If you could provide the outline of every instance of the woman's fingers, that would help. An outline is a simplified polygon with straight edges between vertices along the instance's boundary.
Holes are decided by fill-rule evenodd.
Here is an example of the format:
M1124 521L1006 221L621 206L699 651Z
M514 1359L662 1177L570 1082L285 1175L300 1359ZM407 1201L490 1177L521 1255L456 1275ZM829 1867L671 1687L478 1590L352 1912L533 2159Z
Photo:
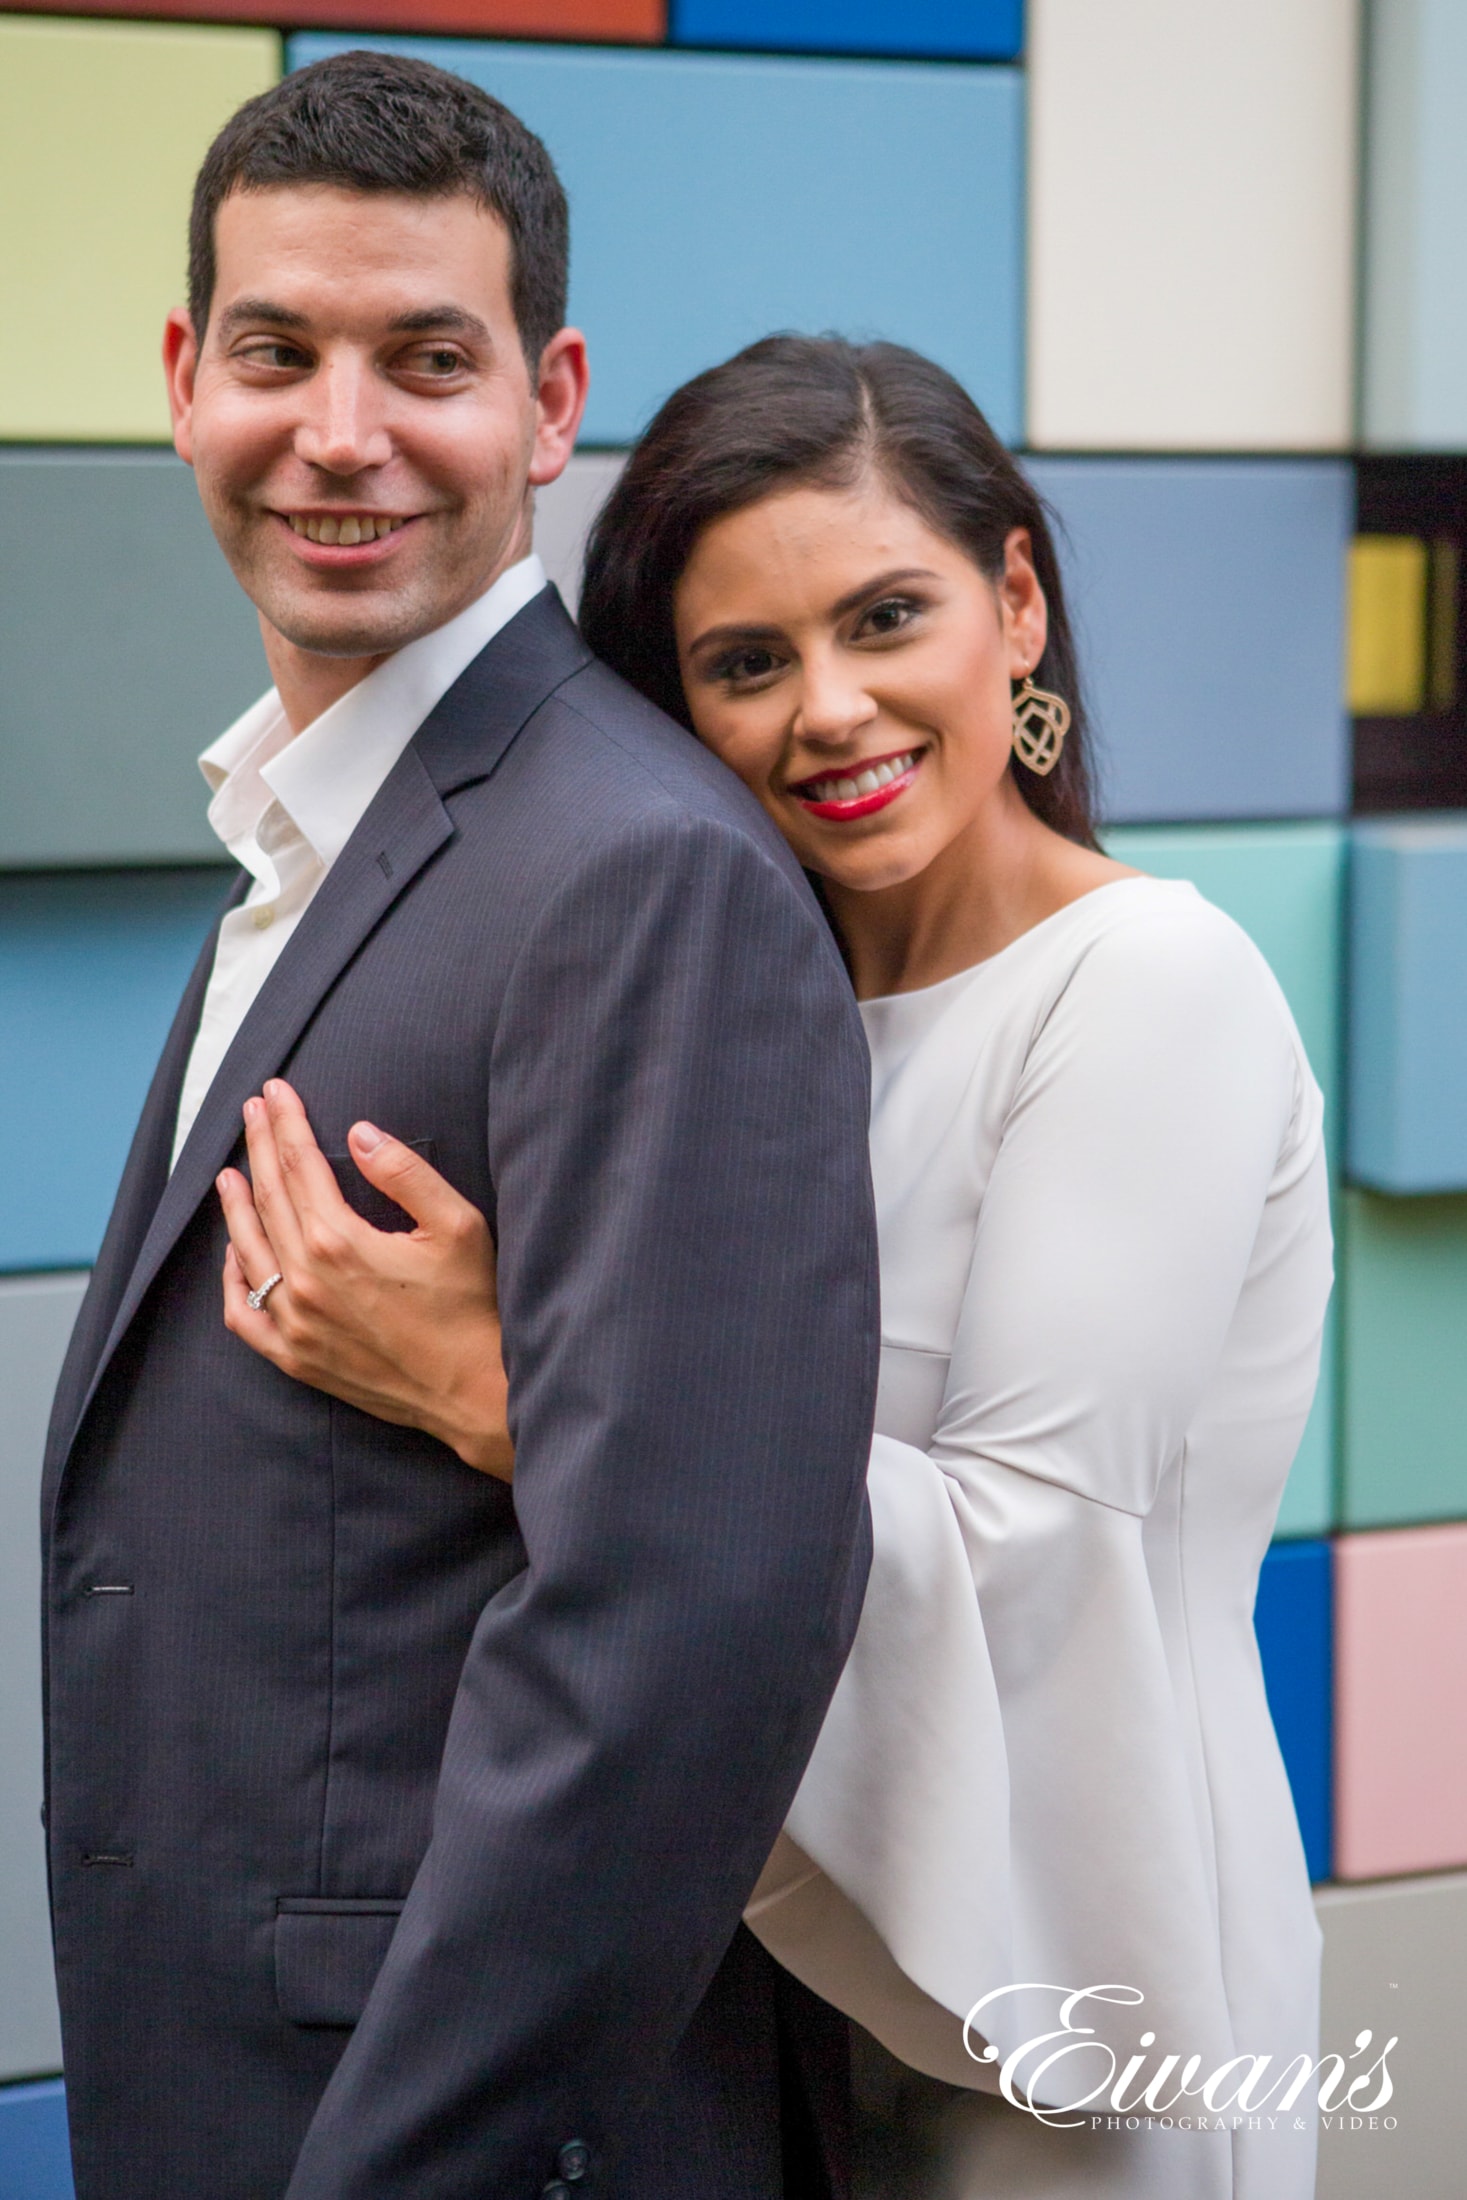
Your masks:
M342 1194L333 1169L321 1151L300 1098L283 1079L271 1079L264 1087L265 1124L271 1145L272 1179L287 1199L305 1239L314 1232L347 1230L358 1220Z
M284 1368L287 1358L282 1338L266 1308L254 1309L249 1306L248 1292L252 1288L247 1271L243 1268L235 1245L232 1240L226 1251L223 1272L224 1318L226 1327L264 1357Z
M247 1290L258 1287L281 1268L275 1247L258 1214L249 1184L239 1171L231 1168L222 1171L216 1183L231 1243Z
M372 1184L404 1209L421 1229L443 1240L489 1237L483 1215L423 1157L406 1144L363 1120L352 1127L348 1141L355 1163Z

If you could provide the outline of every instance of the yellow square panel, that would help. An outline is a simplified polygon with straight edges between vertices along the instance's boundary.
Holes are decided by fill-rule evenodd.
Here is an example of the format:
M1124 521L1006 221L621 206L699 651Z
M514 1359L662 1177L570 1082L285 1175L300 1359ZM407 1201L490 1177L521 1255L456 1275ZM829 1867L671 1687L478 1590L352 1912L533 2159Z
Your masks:
M187 219L194 175L214 134L240 103L274 83L281 71L280 41L274 32L0 17L0 203L4 208L0 329L0 438L27 441L159 441L170 433L159 352L164 316L185 297Z

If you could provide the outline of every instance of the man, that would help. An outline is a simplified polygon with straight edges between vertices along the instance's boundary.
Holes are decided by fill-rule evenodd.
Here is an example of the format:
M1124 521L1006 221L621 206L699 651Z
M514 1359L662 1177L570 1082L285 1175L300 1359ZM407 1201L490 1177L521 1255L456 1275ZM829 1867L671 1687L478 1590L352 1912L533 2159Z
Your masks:
M782 1976L737 1921L793 1794L855 1626L868 1558L864 1481L877 1334L861 1034L839 963L800 875L746 794L691 740L592 661L530 553L531 493L566 464L587 389L584 343L564 322L565 203L543 147L498 104L424 64L352 53L291 77L232 119L200 171L191 236L190 303L165 338L177 446L261 625L276 690L205 755L213 823L245 871L189 986L154 1082L58 1394L47 1470L48 1836L78 2200L477 2200L600 2192L637 2200L756 2200L835 2189L818 2127L822 2008ZM294 1383L224 1329L216 1174L242 1157L241 1105L288 1076L330 1156L362 1116L420 1146L494 1224L516 1450L514 1496L440 1446ZM340 1160L347 1195L372 1214L361 1178Z

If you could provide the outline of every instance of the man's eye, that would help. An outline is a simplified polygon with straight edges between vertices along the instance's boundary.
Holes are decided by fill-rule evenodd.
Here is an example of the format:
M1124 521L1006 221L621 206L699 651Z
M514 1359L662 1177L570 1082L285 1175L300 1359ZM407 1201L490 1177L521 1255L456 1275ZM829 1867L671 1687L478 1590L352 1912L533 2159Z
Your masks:
M271 369L294 369L309 362L307 355L296 346L282 341L260 343L247 349L244 356L253 363Z
M446 378L460 371L464 362L461 354L451 347L434 346L421 349L410 357L408 364L411 369L434 378Z

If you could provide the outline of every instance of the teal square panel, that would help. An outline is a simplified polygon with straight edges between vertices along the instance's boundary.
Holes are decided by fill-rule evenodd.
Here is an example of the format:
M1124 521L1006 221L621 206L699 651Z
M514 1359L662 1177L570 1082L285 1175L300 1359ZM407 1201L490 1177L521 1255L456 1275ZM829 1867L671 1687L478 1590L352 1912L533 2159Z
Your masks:
M1246 930L1270 964L1287 998L1326 1102L1326 1137L1336 1168L1340 1154L1341 1017L1346 839L1343 826L1323 821L1300 824L1112 828L1103 835L1108 853L1156 876L1188 879ZM1283 1536L1320 1535L1332 1525L1335 1449L1338 1299L1327 1316L1317 1397L1284 1493L1276 1531Z
M783 329L891 338L930 354L963 381L1005 440L1021 435L1023 106L1021 73L1016 68L539 47L465 41L299 35L288 46L292 68L357 46L414 55L464 75L502 100L545 140L569 193L572 221L571 315L591 342L592 386L584 440L609 447L630 443L675 386L763 335Z
M1343 1335L1341 1520L1346 1527L1368 1529L1467 1517L1467 1196L1397 1199L1352 1189L1345 1194L1342 1273Z
M1417 818L1383 818L1357 824L1352 834L1350 916L1349 1131L1348 1170L1353 1182L1398 1195L1467 1190L1467 815L1459 813Z
M0 1271L49 1270L90 1265L95 1257L146 1091L190 969L228 890L230 871L195 869L0 877L0 1264Z

